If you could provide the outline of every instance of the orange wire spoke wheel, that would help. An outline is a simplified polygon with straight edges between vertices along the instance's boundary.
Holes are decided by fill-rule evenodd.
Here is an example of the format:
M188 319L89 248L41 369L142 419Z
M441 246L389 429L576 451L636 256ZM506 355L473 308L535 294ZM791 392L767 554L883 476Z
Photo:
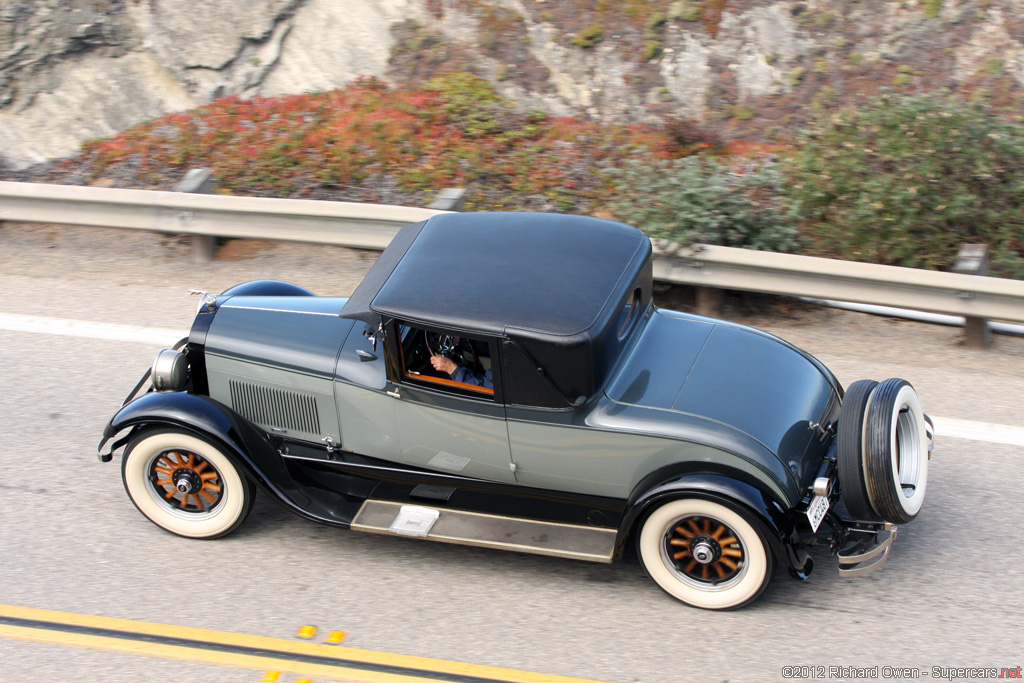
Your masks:
M774 558L766 539L742 510L713 500L693 497L670 500L655 508L642 523L637 540L638 554L647 572L658 585L670 595L690 605L706 609L734 609L756 599L767 586L771 578Z
M150 461L148 477L155 493L162 496L165 504L174 508L176 512L195 513L201 514L211 512L222 499L224 489L220 474L212 464L201 456L186 450L168 450L159 454Z
M662 553L666 565L684 582L709 588L727 587L739 579L744 571L746 555L742 541L725 523L711 517L695 515L679 518L666 529Z
M152 522L169 532L188 538L216 538L229 533L240 525L252 508L255 492L254 485L228 456L212 443L182 430L158 427L139 431L130 438L122 458L122 477L126 491L138 510Z

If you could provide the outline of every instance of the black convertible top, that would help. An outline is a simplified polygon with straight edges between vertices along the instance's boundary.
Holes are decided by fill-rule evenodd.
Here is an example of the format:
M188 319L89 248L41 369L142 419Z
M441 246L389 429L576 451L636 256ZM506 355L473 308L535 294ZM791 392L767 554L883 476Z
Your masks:
M390 318L440 329L502 338L504 391L509 404L566 409L593 395L603 384L637 322L651 304L652 273L651 242L643 232L624 224L590 217L539 213L442 213L400 231L342 309L341 316L362 320L374 327Z
M402 229L350 298L340 315L372 322L381 316L497 336L513 329L563 337L585 333L604 317L609 306L617 307L651 254L650 241L642 231L624 224L581 215L511 213L445 213Z

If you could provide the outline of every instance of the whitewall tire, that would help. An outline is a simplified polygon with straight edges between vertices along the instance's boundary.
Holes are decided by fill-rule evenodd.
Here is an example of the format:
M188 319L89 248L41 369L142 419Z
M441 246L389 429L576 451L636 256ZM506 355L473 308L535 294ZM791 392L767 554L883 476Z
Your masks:
M228 534L240 525L250 511L254 500L254 487L222 451L207 441L182 431L167 428L141 432L129 442L122 460L122 477L126 491L138 510L154 523L172 533L189 538L210 539Z
M928 457L928 441L925 419L918 396L911 384L902 379L894 378L880 383L871 394L864 422L864 474L871 506L883 519L898 524L904 524L913 520L921 509L926 492Z
M667 502L653 511L644 522L638 540L638 554L647 572L658 585L672 596L690 605L706 609L730 609L743 606L758 597L768 585L775 560L764 540L747 518L732 508L709 500L690 498Z

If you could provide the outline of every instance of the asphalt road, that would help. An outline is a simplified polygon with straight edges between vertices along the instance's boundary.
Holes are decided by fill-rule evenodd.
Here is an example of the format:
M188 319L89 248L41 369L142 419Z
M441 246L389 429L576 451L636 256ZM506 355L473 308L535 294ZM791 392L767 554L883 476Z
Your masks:
M842 579L827 552L816 552L817 571L803 584L781 573L757 603L734 613L706 612L686 607L660 592L632 556L619 565L602 565L355 533L314 525L260 496L248 521L232 536L212 542L190 541L162 532L137 512L123 491L117 462L98 464L94 453L101 429L158 350L154 344L0 330L0 603L292 639L302 625L347 632L346 646L624 683L782 680L785 666L812 666L806 673L831 680L858 680L856 676L830 675L829 667L917 666L923 679L933 679L932 667L1014 667L1024 664L1024 493L1024 447L940 437L931 463L928 499L918 520L902 528L887 566L869 577ZM182 294L186 286L218 290L252 277L285 277L324 294L347 294L373 259L340 249L272 246L248 259L194 267L176 240L109 232L21 230L0 227L0 312L186 330L196 302ZM959 349L954 330L845 312L799 312L745 317L806 348L834 369L844 383L863 377L903 376L917 386L927 412L940 416L1024 427L1024 339L1000 338L991 353ZM263 672L0 638L0 681L262 680Z

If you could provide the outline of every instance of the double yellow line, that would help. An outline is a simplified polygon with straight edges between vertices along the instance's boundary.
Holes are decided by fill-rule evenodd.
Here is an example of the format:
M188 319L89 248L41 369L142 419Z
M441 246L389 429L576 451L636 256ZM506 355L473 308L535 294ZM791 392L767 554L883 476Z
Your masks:
M353 683L422 683L426 681L441 681L453 683L599 683L582 679L328 645L299 642L266 637L6 605L0 605L0 637L14 639L128 653L139 655L266 671L273 670L311 678L346 681Z

